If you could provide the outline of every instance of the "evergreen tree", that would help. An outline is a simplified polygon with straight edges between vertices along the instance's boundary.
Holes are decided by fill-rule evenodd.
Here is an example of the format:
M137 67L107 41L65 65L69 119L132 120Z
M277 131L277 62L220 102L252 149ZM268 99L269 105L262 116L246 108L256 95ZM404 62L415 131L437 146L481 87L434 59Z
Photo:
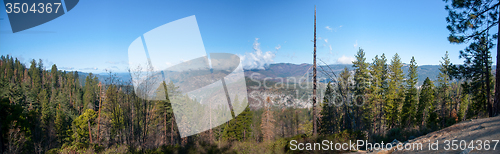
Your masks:
M450 43L467 43L471 40L480 41L483 39L492 40L497 40L497 54L500 55L500 39L498 39L498 30L500 30L498 24L500 20L499 16L499 9L500 1L496 0L443 0L446 2L451 1L451 8L449 4L444 8L450 13L446 19L449 24L447 28L450 32L448 39ZM492 117L500 111L500 82L496 82L494 100L496 108L494 112L489 95L487 97L488 103L487 107L488 115ZM500 72L500 66L497 62L500 61L500 57L497 56L497 60L496 72ZM500 73L496 73L496 81L500 81ZM486 91L490 91L490 87L486 87ZM493 35L487 35L493 32ZM490 81L487 78L485 81ZM497 30L491 30L497 28ZM485 68L489 70L491 68ZM489 78L489 75L485 77ZM483 37L487 36L487 38Z
M404 74L402 68L403 65L400 58L397 52L391 60L391 63L389 67L390 72L389 75L389 86L387 90L387 94L385 110L386 118L389 129L397 127L400 122L399 109L400 105L403 103L404 99L404 88L402 82L403 84Z
M487 113L492 117L492 102L491 97L492 89L490 88L492 83L491 65L492 65L491 59L491 55L490 51L494 45L491 42L486 36L482 36L478 41L471 43L469 47L462 51L460 51L460 58L464 58L464 64L459 66L454 65L450 68L451 72L451 76L460 79L465 79L469 81L466 89L472 90L474 103L471 104L474 111L474 115L479 115Z
M98 82L97 77L93 76L92 72L91 74L90 72L86 78L84 87L83 104L84 104L83 108L84 110L89 109L97 110L96 109L96 103L97 97L96 90L97 84Z
M435 115L435 111L430 109L432 107L430 106L435 106L434 95L435 91L434 90L434 85L432 81L427 77L424 81L422 87L421 85L421 90L417 109L416 118L416 124L421 125L419 126L424 126L424 122L427 121L430 113L434 113Z
M355 55L356 61L353 61L353 66L355 70L354 79L354 106L356 113L355 112L356 118L356 123L357 129L361 130L370 129L371 125L371 121L374 116L371 111L373 108L372 104L367 101L369 86L370 75L368 69L369 65L366 61L364 49L359 48L357 54Z
M387 61L384 54L379 59L377 54L373 60L373 62L370 66L371 70L370 74L372 75L370 88L369 99L371 106L374 106L372 111L375 115L372 121L373 127L374 128L373 132L377 132L377 133L381 134L383 130L383 125L385 121L385 116L384 112L385 104L385 100L387 85Z
M28 72L29 76L31 77L32 81L31 81L33 85L30 87L32 87L31 91L34 93L39 93L41 89L41 83L42 85L41 78L41 73L39 69L37 68L37 64L35 60L33 59L31 62L30 68Z
M416 86L418 79L417 65L413 56L410 62L408 74L408 78L406 80L406 86L407 84L406 90L406 94L404 103L402 109L402 121L405 127L406 126L415 125L416 111L417 104L418 102L417 95L417 90Z
M84 143L86 144L90 144L91 137L89 133L90 132L89 127L91 129L95 124L95 120L97 117L97 115L94 110L90 109L86 109L84 113L76 118L72 123L72 128L74 133L72 137L76 142Z
M320 117L320 125L319 130L321 134L335 134L338 126L337 123L338 120L335 115L335 110L336 108L334 104L334 97L335 95L332 86L333 85L329 82L325 91L323 102L321 105Z
M109 131L109 135L114 137L110 137L110 141L112 144L116 140L115 136L118 136L123 129L124 128L124 124L123 111L119 103L120 92L118 90L116 85L109 85L107 89L106 88L105 96L106 96L102 103L102 111L101 116L106 117L110 126Z
M164 93L155 95L159 98L164 98L164 100L160 99L160 100L162 100L157 102L157 109L156 111L157 117L162 117L158 119L160 124L161 123L162 123L164 128L164 141L166 142L168 134L167 131L172 128L170 128L168 124L169 124L173 123L174 119L173 118L173 111L168 92L173 90L175 88L171 87L168 87L164 80L162 84L162 86L164 90L157 90L158 92L162 92ZM171 84L169 85L173 85L172 81ZM172 131L174 130L169 130Z
M71 134L71 121L72 123L71 115L67 113L69 113L69 103L68 99L64 93L60 92L56 98L57 102L56 112L54 124L55 124L56 133L58 141L61 144L70 140L69 137Z
M243 141L247 138L248 138L252 131L250 126L252 122L252 112L251 112L249 107L246 107L244 111L240 113L237 117L229 122L229 123L224 129L223 135L222 135L224 139L231 141Z
M440 72L438 76L438 81L437 100L440 104L440 114L439 118L441 122L441 127L445 127L445 115L447 115L446 104L450 103L449 99L450 99L449 95L450 75L449 77L450 71L449 66L451 65L450 60L448 56L448 52L446 52L445 57L442 57L443 61L440 61L440 69L439 67Z
M51 77L52 81L51 82L52 86L51 86L54 90L54 88L58 88L59 86L58 79L59 81L59 73L56 65L54 64L53 63L51 70Z
M352 129L353 121L352 123L353 117L351 109L353 105L351 100L352 96L351 92L352 88L352 84L350 72L347 67L344 67L344 70L339 74L337 85L338 96L336 102L342 104L343 115L342 116L342 123L343 129L341 130L350 130Z

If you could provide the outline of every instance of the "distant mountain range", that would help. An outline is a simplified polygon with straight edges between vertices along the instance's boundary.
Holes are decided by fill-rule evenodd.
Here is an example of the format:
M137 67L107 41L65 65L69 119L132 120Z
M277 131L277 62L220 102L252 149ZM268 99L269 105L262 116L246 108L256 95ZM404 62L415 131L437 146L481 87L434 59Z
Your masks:
M265 69L259 69L245 70L245 76L250 77L250 76L254 79L258 79L271 78L271 80L284 79L286 82L286 78L294 78L298 79L302 77L311 79L312 73L312 64L302 64L280 63L271 64ZM434 81L436 80L439 73L439 65L422 65L418 67L418 87L422 84L426 77ZM353 73L353 68L351 64L333 64L328 66L324 65L318 65L317 72L318 70L318 78L328 78L328 76L321 72L325 71L330 72L332 69L334 73L339 74L346 66ZM130 73L126 72L120 72L118 73L112 73L118 79L125 83L131 81ZM99 74L93 74L98 77L100 81L105 83L109 79L110 73L101 73ZM86 76L90 73L79 72L80 80L83 86ZM403 70L406 76L409 67L408 63L403 65ZM326 81L321 82L328 82L328 80L324 80ZM491 67L495 69L495 66Z
M298 64L282 63L273 64L269 65L269 67L264 70L245 70L245 75L250 76L254 73L260 74L260 76L254 74L252 78L261 78L268 77L275 78L282 77L280 78L292 77L301 78L299 77L310 75L311 77L312 69L312 64ZM418 87L422 84L426 77L432 80L436 80L439 73L439 65L422 65L418 67ZM318 73L318 78L322 77L327 78L328 76L323 73L324 71L329 72L333 71L337 76L346 66L353 73L353 69L352 64L333 64L328 66L324 65L320 65L317 69ZM403 67L403 71L406 75L408 71L409 65L404 63Z
M312 84L310 84L312 79L312 64L301 64L277 63L269 65L266 69L260 69L244 70L245 72L247 88L248 100L250 107L254 109L262 107L260 102L264 102L266 98L272 98L274 102L294 102L288 104L296 107L303 108L311 107L310 99L312 95ZM440 71L439 70L439 65L422 65L418 67L418 81L417 86L420 86L427 77L435 82ZM355 74L352 65L344 64L333 64L328 66L324 65L318 66L318 79L329 77L322 72L326 70L328 72L332 71L338 75L346 67L350 70L351 74ZM130 73L126 72L111 73L115 77L115 81L119 80L123 84L128 85L132 84ZM101 73L99 74L95 74L101 82L107 84L110 78L110 74L108 73ZM330 80L320 80L318 84L319 96L319 103L323 97L321 96L324 89L324 85ZM90 74L84 72L79 74L80 82L84 86L85 78ZM403 70L406 76L409 67L408 63L403 65ZM287 85L278 91L273 86L281 85L279 83ZM231 80L230 76L227 77Z

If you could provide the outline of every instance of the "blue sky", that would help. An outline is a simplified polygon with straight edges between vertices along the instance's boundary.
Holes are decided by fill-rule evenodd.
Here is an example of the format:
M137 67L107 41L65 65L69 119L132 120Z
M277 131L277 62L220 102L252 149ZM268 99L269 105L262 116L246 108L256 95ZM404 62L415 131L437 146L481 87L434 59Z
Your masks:
M313 39L314 4L317 8L317 16L318 58L329 64L344 63L353 58L359 47L365 50L367 59L370 63L374 56L385 53L389 60L395 53L399 54L403 62L408 63L413 55L419 65L437 65L446 51L449 51L452 62L458 64L463 62L458 56L460 50L464 49L465 45L450 44L446 38L449 34L445 19L448 15L444 8L446 3L440 0L406 1L399 0L391 1L354 0L344 1L239 1L230 0L222 1L168 1L150 0L142 1L120 0L83 0L75 8L62 16L39 26L17 33L12 33L6 12L0 11L0 53L4 55L9 54L19 58L26 63L31 59L42 59L48 69L54 63L61 69L100 73L110 68L113 72L125 72L128 67L128 47L138 37L152 29L170 22L193 15L196 17L205 49L209 53L232 53L245 57L249 65L254 61L261 61L267 63L312 63ZM494 50L491 57L496 57L496 50ZM253 54L256 59L249 58ZM255 52L262 51L260 55ZM496 58L492 60L496 64ZM247 66L257 68L259 66Z

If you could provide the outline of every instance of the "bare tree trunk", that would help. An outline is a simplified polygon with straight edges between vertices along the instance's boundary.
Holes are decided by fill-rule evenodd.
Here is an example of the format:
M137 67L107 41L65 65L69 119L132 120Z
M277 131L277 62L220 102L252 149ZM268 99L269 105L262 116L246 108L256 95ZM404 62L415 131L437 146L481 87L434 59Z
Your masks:
M493 111L496 112L493 114L494 116L499 114L500 112L500 77L499 71L500 73L500 67L498 63L500 59L499 57L500 55L500 39L497 39L497 60L496 69L495 73L496 73L495 87L495 91L494 102L496 106L494 107L497 108ZM500 30L500 26L498 26L498 30ZM500 22L500 18L498 20L499 24Z
M93 143L92 138L91 129L90 124L90 120L88 120L88 124L89 134L90 143Z
M164 127L165 131L164 132L164 137L163 142L166 142L167 138L167 115L165 111L164 123ZM166 144L164 143L163 143L164 145Z
M490 77L490 68L489 63L488 54L485 54L486 57L485 58L486 71L484 72L486 76L486 82L487 98L487 107L489 115L489 117L493 117L494 116L492 104L491 99ZM486 52L488 52L487 50Z
M100 81L98 86L99 90L99 103L98 118L98 124L97 129L98 127L97 134L97 141L99 145L101 143L99 143L100 141L100 119L102 104L102 99L101 95L102 95L101 87L102 85Z
M313 113L313 136L317 136L317 130L316 113L316 108L315 110L316 102L316 69L316 7L315 5L314 18L314 53L313 58L314 56L313 63L313 103L312 107Z
M0 135L0 153L3 153L4 151L4 145L2 141L3 141L3 135ZM0 129L1 127L2 129L2 124L0 121ZM2 121L1 117L0 116L0 120L1 122Z
M444 128L445 124L446 107L445 103L447 102L444 100L444 98L441 98L443 99L441 104L441 117L440 115L441 123L441 127ZM446 93L446 90L445 91Z
M171 144L174 145L173 132L174 132L173 125L174 127L173 123L174 121L173 120L175 119L172 119L171 122L171 134L170 132L171 138Z

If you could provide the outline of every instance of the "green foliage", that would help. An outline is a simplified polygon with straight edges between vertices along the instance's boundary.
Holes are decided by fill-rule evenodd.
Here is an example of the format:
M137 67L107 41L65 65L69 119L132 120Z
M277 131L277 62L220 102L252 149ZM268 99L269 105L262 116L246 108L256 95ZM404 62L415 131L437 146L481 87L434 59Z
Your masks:
M347 67L345 67L343 71L340 74L337 80L338 81L337 86L336 100L335 99L336 103L340 103L343 111L342 119L343 121L342 130L348 129L352 129L353 128L352 117L353 117L351 109L352 103L352 101L350 101L352 97L352 92L351 94L352 88L352 82L351 75Z
M208 117L204 116L212 113L221 118L214 119L224 121L230 116L226 107L207 110L208 106L181 94L173 82L160 84L156 92L157 101L145 100L137 97L132 85L115 81L110 77L107 84L102 85L102 94L98 86L99 81L96 75L91 74L87 76L74 72L59 71L54 64L50 70L46 70L41 61L32 60L28 69L17 60L9 56L0 58L0 112L5 113L0 116L2 144L13 143L21 148L21 153L111 153L115 150L120 153L224 153L240 152L261 153L278 153L287 152L289 139L316 142L326 139L342 142L352 139L366 139L374 141L398 139L403 140L438 129L440 121L448 125L456 122L452 115L456 112L458 119L472 118L479 113L474 108L485 108L480 103L486 96L476 97L487 92L485 85L475 79L483 79L489 69L478 70L477 75L471 75L473 80L460 80L452 83L448 75L454 73L447 57L441 66L441 73L435 89L431 78L425 78L418 96L417 81L419 81L417 69L421 69L412 57L406 76L402 70L406 70L397 54L392 59L389 66L384 55L375 57L372 64L367 64L364 50L359 49L352 66L354 75L346 68L337 70L338 76L327 85L320 112L319 137L311 137L312 125L311 109L292 106L285 106L262 108L250 108L244 105L248 100L239 100L237 95L232 102L233 108L244 109L238 116L227 123L202 133L185 138L180 138L180 133L177 125L189 128L181 131L195 131L194 123L207 123ZM485 60L476 61L474 57L480 50L483 57L489 57L478 41L476 46L470 46L470 51L464 51L472 56L470 66L486 62ZM7 133L13 131L23 135L8 138ZM298 93L307 95L311 92L300 88ZM281 94L288 95L287 89L278 89ZM174 107L183 113L174 115ZM277 83L269 80L266 85L271 86ZM94 143L90 143L89 128ZM98 110L102 113L98 121ZM85 80L83 87L79 80ZM102 106L98 105L102 98ZM203 117L197 119L189 117ZM458 87L463 82L462 88ZM308 98L297 98L303 100Z
M106 99L103 101L102 106L102 114L108 119L111 126L110 130L110 134L111 136L115 136L124 129L124 117L122 108L120 106L119 102L122 97L123 94L120 89L119 91L115 85L111 85L107 88L106 93Z
M400 58L398 54L396 53L392 59L389 68L390 73L389 74L389 80L386 99L386 104L384 109L388 126L389 129L394 128L399 125L400 119L399 108L402 103L403 103L404 99L404 88L402 82L403 84L404 74L402 68L403 65Z
M451 103L450 96L449 98L450 91L449 86L450 88L450 83L451 77L450 79L450 74L452 74L450 67L451 62L448 56L448 52L447 51L444 57L443 56L443 61L440 61L440 71L437 82L438 83L437 88L438 94L436 98L436 99L440 105L439 111L440 113L439 120L441 120L441 127L445 127L445 115L446 117L448 111L446 107L448 105L447 104Z
M370 74L372 75L371 81L371 85L369 89L370 93L369 93L368 97L369 102L373 107L372 111L374 115L373 121L378 121L378 123L373 123L373 132L378 131L380 134L382 130L382 125L385 121L384 112L385 100L387 85L387 61L384 54L379 59L377 54L373 59L373 63L370 66L371 70Z
M418 101L417 97L418 93L416 85L418 80L417 64L416 63L414 57L411 58L408 74L408 78L406 80L407 87L406 88L405 100L403 105L401 114L402 114L401 118L401 122L404 124L403 127L407 127L414 126L416 125L415 120L416 116L416 112Z
M7 83L5 79L0 79L0 112L3 114L0 114L0 132L1 138L0 136L1 143L5 143L11 138L8 138L8 134L7 134L11 128L13 128L26 127L25 122L25 117L24 119L22 104L21 106L20 102L12 103L13 98L12 100L11 96L12 96L9 86L8 81Z
M424 122L428 120L432 120L434 119L429 119L429 114L435 114L435 111L433 110L436 106L434 98L435 91L433 82L428 78L426 78L421 88L421 89L418 106L416 116L416 121L417 125L419 125L423 126Z
M353 97L354 103L354 107L356 118L356 125L358 130L371 129L372 125L372 120L374 116L372 113L374 107L372 103L368 103L369 88L370 76L368 66L369 68L369 63L366 62L365 53L363 49L359 48L357 54L355 55L356 61L353 61L353 67L355 72L354 77L354 99Z
M338 120L336 114L335 116L336 110L335 112L336 107L334 104L334 92L331 83L328 83L324 96L323 101L323 103L321 103L320 120L319 127L319 132L322 134L331 134L335 133L338 128Z
M498 24L498 10L499 2L495 0L442 0L446 2L451 1L451 7L447 4L445 8L449 14L446 20L448 24L447 28L450 32L448 39L451 43L464 43L470 40L481 36L488 32L492 27Z
M74 133L73 136L72 135L74 141L87 144L87 145L90 144L89 131L89 124L90 122L90 127L94 126L96 124L95 120L97 117L97 116L94 110L90 109L88 109L84 112L73 121L72 128Z
M244 111L239 114L236 118L230 121L229 120L229 124L225 126L224 131L222 137L224 140L231 141L243 141L250 137L250 135L252 132L251 128L252 118L252 112L251 112L249 107L246 107Z
M98 89L97 87L98 83L98 79L91 73L89 73L85 80L84 90L83 101L83 110L90 109L91 109L95 110L98 105L97 96Z
M471 105L470 95L466 93L462 94L462 95L460 103L461 102L458 113L458 115L457 115L460 121L464 120L466 119L467 111L467 110L469 106L470 103Z
M498 31L493 30L493 35L490 35L490 29L498 25L500 19L498 18L500 2L496 0L451 0L451 8L449 4L444 8L450 13L446 19L448 23L447 29L450 31L449 42L454 43L467 43L472 42L464 51L460 51L460 58L464 58L464 65L461 65L458 72L466 79L471 80L470 85L464 85L470 89L478 89L472 96L476 103L470 104L475 115L483 115L486 111L489 117L494 116L494 112L498 112L499 109L493 110L493 104L491 98L491 58L489 50L493 47L493 43L491 41L496 40L498 45L500 44L500 40L498 38ZM497 108L499 107L498 98L494 99ZM500 79L500 74L496 74L496 79ZM495 96L498 96L499 90L495 91ZM455 66L453 70L458 70ZM453 75L457 77L461 75ZM496 88L500 87L496 84ZM443 1L448 2L448 0Z
M471 109L475 112L474 115L483 114L489 112L488 108L491 108L491 96L492 90L491 86L493 81L491 71L492 63L490 50L494 47L493 43L484 36L477 41L472 43L464 50L460 52L460 57L464 59L464 64L458 66L454 65L450 66L450 75L455 78L468 80L467 84L463 84L464 89L472 93L473 104L471 104Z

